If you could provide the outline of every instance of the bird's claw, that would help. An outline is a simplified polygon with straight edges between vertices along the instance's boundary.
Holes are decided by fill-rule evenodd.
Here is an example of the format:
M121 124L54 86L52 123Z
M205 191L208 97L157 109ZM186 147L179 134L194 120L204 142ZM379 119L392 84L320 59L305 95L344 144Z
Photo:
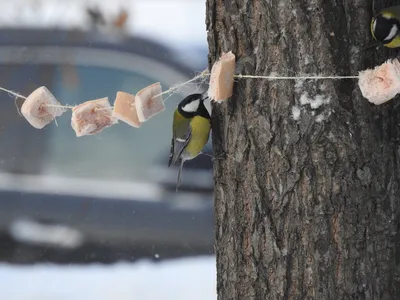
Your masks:
M210 157L212 158L210 159L214 162L216 160L220 160L226 158L227 155L225 151L222 152L222 153L216 156L213 155L208 153L200 152L200 154L206 155Z
M213 155L208 153L202 152L200 152L201 155L205 155L211 157L212 159Z

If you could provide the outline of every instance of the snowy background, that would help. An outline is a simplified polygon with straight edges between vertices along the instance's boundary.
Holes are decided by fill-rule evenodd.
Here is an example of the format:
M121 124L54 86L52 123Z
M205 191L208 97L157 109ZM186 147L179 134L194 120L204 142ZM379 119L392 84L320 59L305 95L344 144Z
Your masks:
M215 256L203 258L185 259L155 263L144 261L131 264L121 262L113 265L62 265L42 264L22 266L0 264L0 276L1 280L0 299L14 300L53 299L100 300L105 299L132 300L136 299L211 300L216 299L216 281ZM129 17L126 23L124 30L130 34L154 39L170 47L193 55L192 60L206 61L207 57L200 57L196 54L199 49L207 50L205 18L205 0L102 0L94 1L72 0L15 0L11 1L0 1L1 18L0 27L21 27L86 28L88 24L87 7L98 7L104 14L104 18L111 21L119 14L122 8L128 12Z
M206 7L205 0L85 0L70 0L66 1L58 0L15 0L11 1L0 1L0 6L2 13L1 24L5 26L22 27L26 26L33 27L84 28L87 24L86 7L96 7L103 12L106 21L110 21L119 13L122 8L128 12L127 28L131 34L152 37L163 41L176 43L184 47L188 44L195 44L204 46L206 39L205 13Z
M77 28L86 29L89 24L86 8L97 8L102 12L106 22L111 23L117 18L122 8L129 14L124 30L131 35L152 38L175 50L190 56L192 60L208 61L203 51L208 51L206 26L205 21L206 4L204 0L69 0L65 1L59 0L15 0L11 1L0 1L0 7L2 14L0 22L1 26L24 27L32 27ZM202 50L201 55L204 57L199 57L198 50Z
M35 266L11 266L0 264L0 270L1 285L0 292L0 299L9 300L55 300L107 300L111 299L126 300L150 300L154 299L171 300L216 300L216 281L215 258L201 258L185 259L167 262L152 263L144 261L133 264L120 263L109 266L94 265L86 266L56 266L39 264Z

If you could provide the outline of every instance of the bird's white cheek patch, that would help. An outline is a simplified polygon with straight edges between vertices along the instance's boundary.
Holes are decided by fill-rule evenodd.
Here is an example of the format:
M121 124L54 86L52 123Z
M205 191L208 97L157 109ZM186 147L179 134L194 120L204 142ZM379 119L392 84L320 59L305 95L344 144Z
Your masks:
M195 100L187 104L183 107L183 110L186 112L196 112L198 110L199 104L199 100Z

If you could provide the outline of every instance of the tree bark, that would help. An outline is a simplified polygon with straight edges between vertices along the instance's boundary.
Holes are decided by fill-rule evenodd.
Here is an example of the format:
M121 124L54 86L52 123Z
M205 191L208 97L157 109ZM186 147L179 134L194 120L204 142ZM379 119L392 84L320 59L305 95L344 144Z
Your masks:
M399 272L399 172L400 102L396 99L380 106L374 106L361 96L356 80L272 81L261 79L238 79L234 86L234 97L223 103L213 103L212 128L213 132L215 195L215 216L218 299L269 299L400 299ZM365 50L372 41L368 25L372 16L372 1L318 0L207 0L207 24L210 68L223 51L232 51L241 62L243 74L268 75L275 73L281 75L321 74L326 75L357 75L360 70L382 63L387 57L388 51L382 48Z

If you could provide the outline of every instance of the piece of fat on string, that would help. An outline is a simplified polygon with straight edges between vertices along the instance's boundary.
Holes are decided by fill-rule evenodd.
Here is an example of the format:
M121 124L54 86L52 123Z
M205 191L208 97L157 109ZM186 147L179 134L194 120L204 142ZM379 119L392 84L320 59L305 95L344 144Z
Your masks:
M119 91L117 93L114 107L112 107L107 97L84 102L76 106L62 106L45 86L41 86L26 97L5 89L2 89L20 98L26 98L21 108L22 115L34 128L41 129L63 114L68 109L72 109L71 126L75 132L77 137L96 134L109 127L115 124L120 120L137 129L144 122L165 110L165 105L163 100L161 84L157 82L146 87L141 90L135 95Z
M208 91L208 95L210 99L218 102L223 101L231 97L233 93L233 89L235 72L236 63L235 62L235 55L230 51L226 53L223 53L217 61L213 65L211 70L209 87Z
M391 59L378 66L373 69L369 69L359 72L359 87L363 96L370 102L376 105L379 105L387 102L395 97L400 91L400 63L398 59Z
M142 125L138 117L137 113L136 104L136 100L135 95L120 91L118 91L116 97L114 104L113 115L118 119L133 127L138 128Z
M239 64L236 63L236 56L230 51L228 52L223 52L217 61L213 65L210 73L203 73L203 76L210 76L208 96L211 101L219 102L220 103L232 97L233 93L234 81L235 78L240 79L255 79L278 80L299 80L310 79L314 80L331 79L351 79L358 78L358 76L273 76L249 75L235 74L236 68Z
M94 100L87 101L73 108L72 109L71 125L75 132L77 137L88 135L94 135L100 132L104 129L113 125L117 123L117 118L113 115L113 111L111 106L107 97L102 98Z
M77 135L81 136L95 134L115 124L120 120L137 129L144 122L166 109L162 95L177 90L176 86L162 93L161 83L157 82L142 89L136 95L123 92L117 92L116 99L113 108L106 98L87 101L75 107L61 105L48 89L42 85L26 97L1 87L1 89L17 97L25 99L20 112L33 127L41 129L63 114L68 109L72 109L73 113L71 124ZM222 54L214 64L210 74L205 70L199 75L184 83L177 86L180 87L201 78L210 77L208 93L209 99L219 102L223 102L232 96L233 92L234 78L253 78L275 80L311 79L315 80L328 79L339 79L358 78L361 91L364 97L374 104L381 104L390 100L400 91L400 64L397 59L388 61L372 70L361 71L358 76L295 76L291 77L277 76L235 75L235 55L230 51ZM210 110L211 106L206 108Z
M114 115L120 120L134 127L139 128L141 124L156 115L166 110L162 95L161 85L159 82L148 86L141 90L135 95L123 92L118 92L114 104Z
M56 117L60 117L67 109L61 105L50 91L46 87L42 86L32 92L25 100L21 108L21 113L24 118L28 121L30 125L37 129L41 129L53 121Z
M98 133L104 129L115 124L120 120L135 128L139 128L142 123L165 110L165 105L161 93L162 93L161 84L158 82L141 89L136 95L118 91L116 97L113 109L107 98L98 99L85 102L72 109L71 127L75 130L77 137L88 135L93 135Z
M209 87L208 91L208 95L211 100L218 102L222 102L233 96L233 87L235 78L246 78L276 80L327 80L358 79L358 84L364 98L376 105L382 104L394 98L400 91L400 63L398 59L388 60L383 64L372 69L368 69L360 72L358 76L270 76L242 75L241 74L235 75L235 70L236 66L235 59L235 55L231 51L227 52L223 52L219 59L213 65L211 70Z

